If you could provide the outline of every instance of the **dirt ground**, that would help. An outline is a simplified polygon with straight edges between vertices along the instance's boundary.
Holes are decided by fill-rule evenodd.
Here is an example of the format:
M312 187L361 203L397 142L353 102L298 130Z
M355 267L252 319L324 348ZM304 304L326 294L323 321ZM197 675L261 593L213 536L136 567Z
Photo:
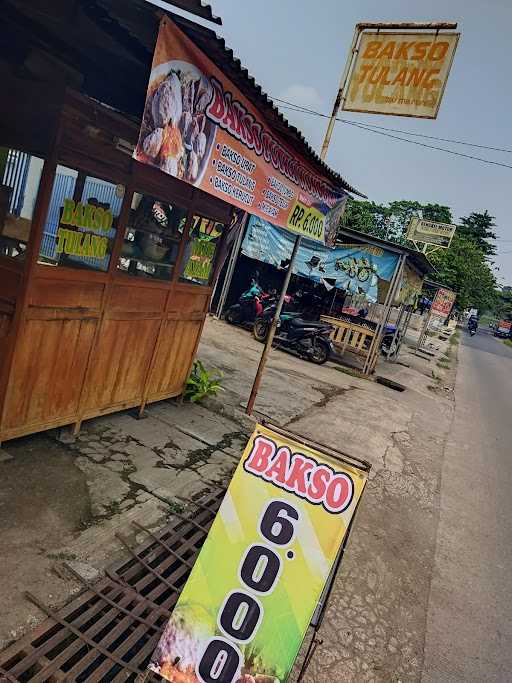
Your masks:
M405 347L400 364L381 363L377 371L408 387L403 393L351 375L332 363L319 367L279 351L272 353L256 406L257 414L309 438L366 459L373 463L371 477L321 631L324 643L317 651L305 680L311 683L358 681L419 681L422 669L426 613L432 572L438 516L438 503L444 446L453 410L452 386L456 363L453 356L439 367L439 356L451 348L446 342L435 341L435 357L419 358ZM145 420L137 420L125 412L87 421L75 443L64 446L45 434L3 444L13 459L0 463L1 505L0 548L7 561L0 566L0 602L7 608L0 620L0 644L4 644L42 615L22 597L26 589L52 604L63 602L77 586L73 581L61 579L55 572L64 559L90 575L100 572L124 551L114 533L134 535L132 520L157 529L180 503L180 497L208 488L210 481L227 481L254 423L243 412L262 348L247 332L212 319L208 320L198 354L207 366L223 370L223 393L202 407L168 401L148 406Z

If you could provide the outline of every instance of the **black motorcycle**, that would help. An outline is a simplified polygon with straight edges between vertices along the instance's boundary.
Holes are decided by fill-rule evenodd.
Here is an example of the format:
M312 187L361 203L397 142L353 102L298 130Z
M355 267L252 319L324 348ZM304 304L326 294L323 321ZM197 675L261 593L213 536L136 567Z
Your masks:
M296 352L299 356L316 364L323 364L328 360L333 350L333 345L329 337L334 327L325 322L307 321L302 319L299 313L287 312L281 314L272 344L279 348ZM264 342L268 335L275 312L275 305L267 307L261 316L255 320L253 328L253 335L259 342Z

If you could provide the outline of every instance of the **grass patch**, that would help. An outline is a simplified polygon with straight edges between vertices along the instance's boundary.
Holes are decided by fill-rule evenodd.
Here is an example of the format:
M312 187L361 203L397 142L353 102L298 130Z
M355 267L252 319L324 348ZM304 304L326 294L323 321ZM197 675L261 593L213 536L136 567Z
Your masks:
M437 362L437 367L441 368L442 369L449 369L451 365L449 362L443 361L441 360Z
M505 341L504 339L504 344L510 347L512 347L512 340L510 339L506 339Z

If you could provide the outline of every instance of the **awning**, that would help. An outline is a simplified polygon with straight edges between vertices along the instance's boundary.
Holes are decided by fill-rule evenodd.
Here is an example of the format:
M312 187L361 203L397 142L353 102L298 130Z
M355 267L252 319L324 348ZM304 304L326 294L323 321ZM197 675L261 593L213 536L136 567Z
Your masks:
M378 290L379 280L389 282L393 276L399 257L398 253L368 244L357 244L353 243L339 244L333 250L311 241L303 239L294 262L293 273L317 282L327 281L328 285L332 285L354 294L364 294L369 301L374 302L378 301ZM294 236L258 217L251 216L242 246L242 253L249 257L283 269L288 266L294 242Z

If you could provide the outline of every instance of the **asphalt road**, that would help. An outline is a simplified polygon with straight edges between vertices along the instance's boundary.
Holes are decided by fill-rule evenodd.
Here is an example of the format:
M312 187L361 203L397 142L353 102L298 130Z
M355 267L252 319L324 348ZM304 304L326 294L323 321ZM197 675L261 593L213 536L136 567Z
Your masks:
M472 338L464 331L459 356L459 364L455 394L456 407L452 426L446 447L442 474L440 512L434 572L428 611L423 683L463 682L468 683L506 682L512 680L512 349L483 329Z

